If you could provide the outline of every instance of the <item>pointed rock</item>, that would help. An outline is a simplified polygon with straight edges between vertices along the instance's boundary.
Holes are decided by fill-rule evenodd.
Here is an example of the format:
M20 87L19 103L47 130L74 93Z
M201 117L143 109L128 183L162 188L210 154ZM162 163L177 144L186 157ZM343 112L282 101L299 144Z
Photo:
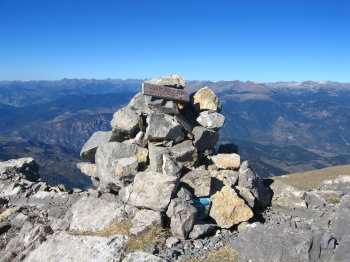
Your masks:
M99 146L110 141L112 133L111 131L107 132L103 131L97 131L92 135L84 145L80 153L80 157L81 157L92 162L95 162L95 154L98 146Z
M215 112L220 112L222 107L221 103L217 96L216 95L210 88L206 87L204 87L197 91L192 97L192 103L194 107L197 112L205 111L207 110Z

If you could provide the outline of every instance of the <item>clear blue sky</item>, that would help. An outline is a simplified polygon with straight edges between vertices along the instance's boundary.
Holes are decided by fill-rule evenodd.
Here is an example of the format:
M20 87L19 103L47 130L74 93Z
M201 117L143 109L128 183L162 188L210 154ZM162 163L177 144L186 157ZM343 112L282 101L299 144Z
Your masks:
M273 0L175 0L143 1L121 0L0 0L0 80L28 80L72 78L147 78L170 74L180 74L191 80L231 80L274 81L329 80L350 82L350 0Z

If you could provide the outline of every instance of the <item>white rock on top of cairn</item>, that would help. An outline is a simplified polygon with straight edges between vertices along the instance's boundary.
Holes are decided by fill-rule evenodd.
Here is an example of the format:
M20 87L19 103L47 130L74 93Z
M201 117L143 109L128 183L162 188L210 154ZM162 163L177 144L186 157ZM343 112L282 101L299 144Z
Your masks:
M112 193L129 207L139 208L141 217L133 220L134 226L132 230L134 234L141 234L147 231L147 225L160 224L158 216L169 217L172 234L180 239L201 237L217 227L229 228L253 217L253 212L246 202L253 206L266 206L268 197L267 191L261 179L245 164L240 168L240 156L233 152L215 155L214 147L219 138L219 129L224 125L225 117L219 113L223 107L216 94L208 87L203 88L191 95L191 102L179 101L177 94L186 94L184 77L173 75L153 79L143 82L158 91L156 97L137 93L127 106L120 109L114 114L111 124L113 131L111 139L111 132L94 133L92 137L83 147L82 154L86 159L96 163L91 167L85 164L77 165L98 182L100 191ZM208 215L215 220L217 224L207 221ZM149 213L160 215L154 216L141 216ZM242 196L236 193L242 191ZM210 203L212 207L209 213ZM195 231L191 234L193 227Z

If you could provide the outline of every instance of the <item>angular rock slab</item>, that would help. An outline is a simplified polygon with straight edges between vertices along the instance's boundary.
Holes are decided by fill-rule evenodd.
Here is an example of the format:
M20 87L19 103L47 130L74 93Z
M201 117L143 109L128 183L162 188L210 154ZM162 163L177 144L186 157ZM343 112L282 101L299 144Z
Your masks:
M104 229L110 225L113 221L122 220L126 214L123 210L123 203L114 202L110 202L105 200L96 198L91 196L92 197L84 197L77 201L71 208L72 218L71 217L70 229L71 231L84 232L95 232L100 231Z
M240 156L237 154L234 153L230 154L220 154L213 156L212 155L212 160L218 169L238 169L240 166Z
M204 170L195 170L191 171L186 174L180 179L181 183L185 185L185 187L192 191L193 195L197 197L202 197L209 196L211 187L211 177L208 171Z
M56 262L70 262L74 261L85 262L104 262L109 261L114 262L121 261L127 241L127 237L120 235L108 238L95 236L81 236L71 235L68 233L63 231L50 237L45 241L25 258L24 261L29 262L41 262L45 261Z
M216 192L211 197L212 204L209 215L216 221L217 225L223 228L229 228L236 224L241 222L246 221L253 217L253 212L237 194L231 187L224 185L221 190Z
M137 114L147 115L151 114L153 112L158 113L162 113L166 114L175 115L179 114L179 111L177 106L175 102L166 99L156 98L146 95L141 94L143 93L139 93L134 96L134 97L130 102L128 106L132 109L139 113Z
M118 160L123 158L127 158L135 156L138 158L138 163L144 163L147 161L148 149L140 147L134 144L126 144L118 142L111 142L102 145L98 147L96 154L96 164L99 180L100 178L101 188L99 189L103 190L108 188L112 188L115 186L120 187L124 186L120 182L120 179L116 175Z
M183 126L179 124L175 118L169 115L163 114L157 114L153 113L148 116L146 121L148 125L146 129L146 139L151 141L164 140L171 140L176 143L181 142L184 138Z
M191 231L193 227L197 214L197 209L188 202L180 199L172 199L166 213L170 218L171 222L170 224L172 235L180 239L186 239L188 235Z
M214 146L217 142L219 138L219 134L215 131L207 129L203 127L198 126L194 128L192 132L194 136L194 140L193 142L194 146L199 150L197 151L204 151L204 150L213 148Z
M149 143L148 147L149 149L149 159L150 169L151 171L162 172L163 160L163 155L165 155L169 153L169 148L167 147L156 146L154 143Z
M289 226L276 224L269 224L265 225L258 223L256 223L246 226L240 231L238 237L232 241L232 247L237 250L244 261L291 261L300 262L309 261L309 251L312 244L312 231L295 228L290 228Z
M244 161L241 165L239 171L238 186L248 188L257 200L256 202L257 206L265 207L269 205L270 204L272 195L268 188L264 185L264 181L249 167L249 165L248 161Z
M193 227L192 231L190 232L189 237L191 239L196 239L204 237L214 231L217 227L215 224L195 224Z
M143 124L141 117L128 107L124 107L114 113L113 118L110 123L112 127L113 130L118 129L128 134L132 137L136 136L137 131L141 129Z
M224 124L225 120L225 118L222 114L215 112L204 111L203 113L202 111L196 121L202 126L209 129L219 130Z
M194 95L193 95L191 100L195 110L198 112L209 110L209 111L220 112L222 107L221 103L217 96L216 95L210 88L206 87L199 89Z
M125 181L132 182L133 178L137 173L138 169L138 160L136 156L131 156L133 157L119 159L117 164L116 167L116 175L118 178L119 179Z
M110 141L112 133L111 131L106 132L104 131L97 131L87 140L82 148L80 153L80 157L81 157L92 162L95 162L95 154L98 147L99 146L106 143Z
M177 88L180 89L184 89L186 85L186 81L184 77L176 75L171 75L167 76L154 78L150 80L145 81L144 83L147 83L156 85L160 85Z
M163 154L163 159L162 172L165 174L174 176L179 177L181 176L181 172L183 168L183 164L182 163L175 160L171 155L167 154Z
M178 178L174 176L166 175L158 172L149 172L140 172L135 176L134 183L124 188L120 191L120 195L123 202L138 208L144 208L151 209L155 211L165 211L169 204L172 194L176 190Z

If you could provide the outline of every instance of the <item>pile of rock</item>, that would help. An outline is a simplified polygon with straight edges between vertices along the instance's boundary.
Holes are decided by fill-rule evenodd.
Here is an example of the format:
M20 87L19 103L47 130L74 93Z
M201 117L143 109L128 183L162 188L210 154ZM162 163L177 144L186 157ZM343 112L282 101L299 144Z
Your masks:
M216 153L214 147L220 137L218 132L226 119L220 112L223 106L211 88L205 87L191 95L189 101L185 103L138 93L128 105L115 112L111 122L112 132L95 132L82 148L81 157L91 162L77 163L80 170L91 178L98 191L111 193L126 206L136 210L129 218L133 221L132 234L141 234L147 230L147 226L154 224L165 226L169 225L174 236L181 239L202 237L217 227L229 228L253 217L255 208L268 206L271 197L263 182L249 167L248 162L240 163L240 156L234 152L221 153L221 149ZM179 76L171 75L150 80L145 82L153 87L168 88L172 93L185 92L185 79Z

